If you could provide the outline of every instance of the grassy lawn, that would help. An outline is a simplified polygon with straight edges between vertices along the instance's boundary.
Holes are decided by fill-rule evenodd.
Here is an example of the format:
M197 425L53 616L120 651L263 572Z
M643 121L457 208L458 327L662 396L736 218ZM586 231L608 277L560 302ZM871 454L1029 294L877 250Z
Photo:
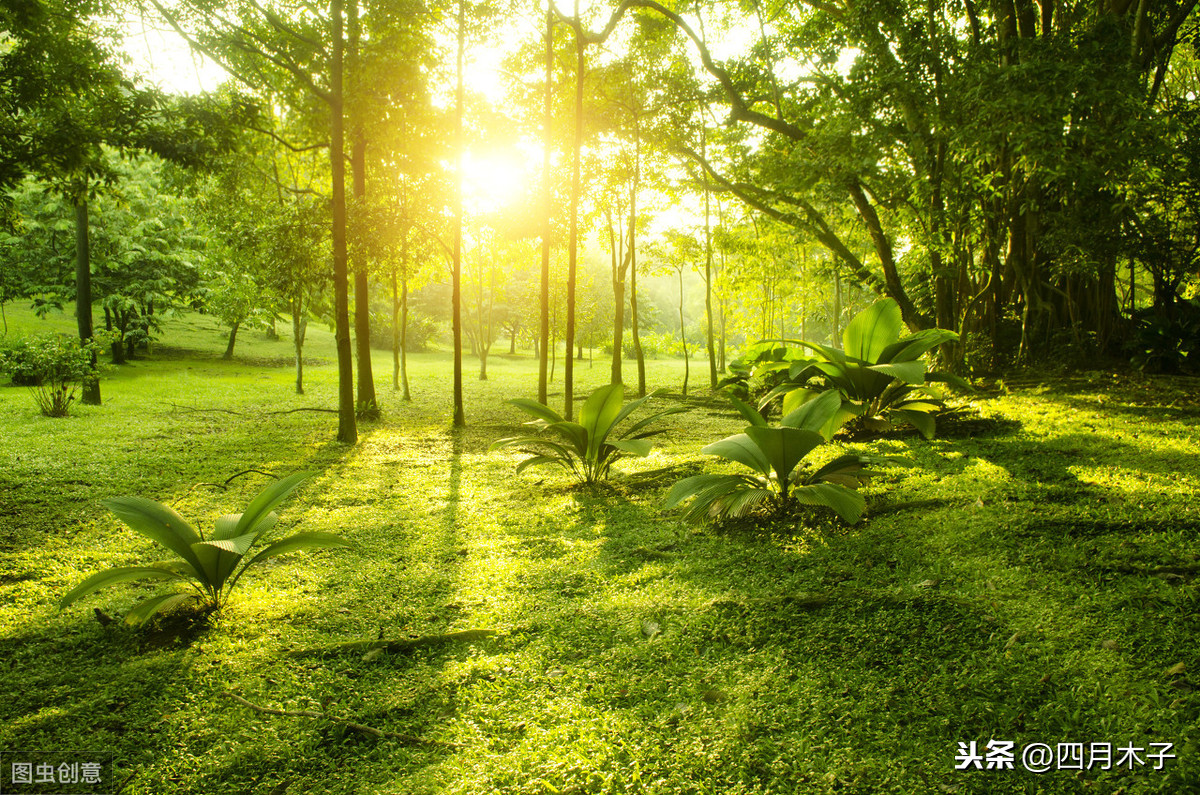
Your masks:
M25 388L0 386L0 750L112 752L122 793L1041 792L1190 793L1200 781L1200 624L1196 573L1200 570L1200 381L1094 373L1043 381L1030 375L971 401L934 441L905 436L851 445L907 459L868 488L868 517L849 529L818 512L800 523L691 528L658 508L671 484L707 465L700 446L741 429L743 422L700 388L649 458L622 462L612 483L583 489L548 468L512 474L519 453L487 453L491 441L514 432L525 417L502 400L535 392L536 366L528 357L492 356L488 382L466 379L468 428L452 433L448 354L410 356L414 403L405 405L391 391L391 355L378 351L374 363L385 414L349 449L334 443L336 415L288 409L335 405L330 335L313 330L305 396L294 395L290 342L244 333L234 362L220 360L225 340L209 318L174 319L153 354L105 375L102 407L77 407L70 419L43 419ZM117 616L151 592L148 586L117 586L58 613L56 600L94 570L161 559L151 544L106 513L101 498L135 494L165 502L202 527L243 506L268 481L254 474L215 486L248 468L318 474L281 508L280 529L340 532L363 548L294 554L248 575L228 607L203 627L168 620L139 631L95 620L93 607ZM1175 747L1162 771L1149 764L1034 774L1021 769L1020 748L1036 742ZM958 742L1014 741L1015 770L955 771ZM271 709L321 712L405 737L377 737L333 720L257 713L228 694ZM648 381L678 396L683 362L655 361ZM378 639L427 639L400 653L329 647ZM580 365L581 393L608 381L606 361ZM496 633L473 641L438 637L473 628ZM9 310L14 329L39 326ZM693 364L694 388L706 370Z

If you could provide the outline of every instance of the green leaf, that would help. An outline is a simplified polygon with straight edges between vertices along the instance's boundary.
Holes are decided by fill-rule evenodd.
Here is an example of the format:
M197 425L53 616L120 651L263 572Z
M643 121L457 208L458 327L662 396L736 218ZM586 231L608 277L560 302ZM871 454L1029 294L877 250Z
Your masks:
M887 346L876 361L881 363L909 361L917 359L930 350L944 343L958 338L958 333L942 329L926 329L914 333Z
M781 420L781 425L821 433L827 440L832 434L826 435L823 431L833 418L838 416L843 403L841 394L837 390L831 389L820 393L787 413ZM791 393L784 398L784 406L788 407ZM805 392L811 394L811 390L794 390L798 392Z
M733 405L746 421L755 426L767 426L767 421L758 410L734 396L730 395L729 398Z
M626 453L640 457L647 457L652 450L653 444L645 439L622 439L607 443L612 447Z
M621 434L621 438L627 438L637 434L640 430L657 421L663 417L688 411L688 407L672 407L651 415L636 423ZM652 432L648 435L655 435L664 433L667 429L660 429ZM648 434L641 434L644 436Z
M561 457L544 455L536 455L519 462L514 473L518 474L530 467L551 464L556 464L566 469L571 469L569 458L565 460Z
M816 431L785 426L783 427L751 427L746 429L746 434L759 448L769 462L780 484L787 482L796 466L810 451L826 440Z
M888 346L898 340L902 326L902 318L900 309L896 301L888 298L877 301L856 315L848 325L843 334L844 350L847 356L869 363L878 362L880 356Z
M922 361L903 361L901 362L876 364L866 368L871 371L891 376L910 384L919 385L924 383L926 367Z
M924 411L904 409L897 409L889 412L889 417L899 417L916 428L922 435L926 439L932 439L936 431L936 425L934 417L930 414Z
M294 534L266 546L247 563L246 568L262 562L273 557L305 549L326 548L347 548L356 549L357 545L341 537L331 533L315 531L307 531Z
M180 515L170 508L155 501L139 497L119 497L101 501L107 508L132 529L160 544L191 564L199 576L200 566L190 546L203 539Z
M702 454L719 456L742 464L760 473L765 477L769 477L771 470L771 463L759 446L744 432L710 444L701 449Z
M865 498L857 492L835 483L818 483L798 487L790 494L797 503L830 507L845 521L851 524L857 523L865 507Z
M211 537L214 539L225 539L234 537L242 515L242 513L223 515L216 520L214 532Z
M178 573L157 567L115 567L90 576L62 597L58 605L59 610L63 609L79 599L100 589L123 582L151 579L163 580L170 579L187 581L187 577Z
M507 402L528 414L549 423L553 423L562 422L564 418L553 410L538 402L531 399L524 398L510 399Z
M588 436L588 442L586 450L586 460L595 461L599 453L600 446L611 430L621 412L624 393L623 385L618 384L610 384L594 390L585 402L580 411L579 419Z
M168 610L184 602L198 599L198 595L189 593L168 593L152 597L138 604L129 611L124 618L125 623L132 626L137 626L143 623L156 613Z
M310 472L298 472L270 484L257 495L243 513L234 531L234 535L241 535L254 531L262 532L259 523L284 499L302 483L314 474Z

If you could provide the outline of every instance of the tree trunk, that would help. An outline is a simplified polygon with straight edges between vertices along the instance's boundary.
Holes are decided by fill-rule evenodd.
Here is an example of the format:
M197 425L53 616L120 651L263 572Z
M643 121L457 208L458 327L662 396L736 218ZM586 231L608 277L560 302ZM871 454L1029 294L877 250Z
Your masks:
M405 253L405 263L401 281L401 315L400 326L401 330L400 343L400 372L402 391L402 400L411 402L411 398L406 359L407 337L408 303L407 270L407 253ZM407 252L407 240L404 251Z
M625 298L625 275L628 263L623 251L618 251L617 237L614 232L612 219L610 214L608 219L611 254L612 282L614 302L613 345L611 365L610 384L622 384L623 337ZM625 239L622 233L621 240Z
M357 0L349 0L347 11L350 70L350 91L349 114L351 133L351 166L355 211L362 215L366 194L366 169L365 164L366 140L361 119L362 113L360 44L361 32ZM358 404L362 410L362 416L378 417L378 403L374 384L370 338L370 295L367 258L362 246L358 246L355 253L354 273L355 315L355 339L358 369Z
M346 238L345 163L345 141L343 111L343 0L331 0L332 40L331 84L329 94L332 122L330 154L332 191L332 233L334 276L336 341L338 356L338 408L339 424L337 440L347 444L356 444L358 439L354 395L353 356L350 335L349 308L348 261Z
M237 321L232 324L228 338L228 341L226 349L223 355L223 359L230 360L233 358L234 349L237 335L240 325L240 321Z
M455 213L455 226L453 250L452 296L452 323L454 352L453 379L454 427L465 426L465 414L463 406L462 357L461 280L463 209L462 198L462 177L464 140L463 135L464 93L465 0L458 1L456 89L455 132L455 182L454 191Z
M121 365L126 363L126 358L122 341L119 337L114 336L110 347L112 360L112 365ZM104 308L106 330L111 333L113 329L112 314L106 305Z
M634 128L635 148L634 174L631 189L629 236L629 251L631 325L638 375L638 397L644 397L646 393L645 360L640 340L637 304L637 271L636 248L637 213L637 200L640 183L640 129L636 123Z
M638 376L638 396L643 398L646 394L646 383L644 355L640 340L638 316L637 296L636 257L631 252L630 286L631 330L635 354Z
M585 43L578 30L575 37L577 60L576 65L575 120L570 211L567 293L566 350L564 365L564 388L565 420L573 419L573 396L574 390L573 367L576 330L576 291L579 236L578 221L581 186L581 154L583 135L583 85L585 65ZM575 1L575 16L579 19L579 1Z
M292 300L292 324L296 378L295 385L297 394L304 394L303 381L303 347L305 339L307 322L303 317L303 307L300 299Z
M548 3L546 15L545 56L545 85L544 106L542 198L543 202L543 220L540 285L540 305L538 347L539 364L538 401L546 406L548 400L547 391L549 357L550 252L552 225L551 166L553 105L552 100L554 55L553 50L553 5Z
M710 379L710 388L716 389L718 378L717 360L714 341L714 329L712 299L712 267L713 263L710 215L710 189L708 173L704 171L703 183L704 191L705 237L705 269L704 273L705 297L706 340ZM706 134L702 115L701 118L701 156L706 159Z
M76 310L78 331L81 342L88 343L92 340L94 333L93 326L90 263L90 243L88 209L86 186L77 192L75 199L76 273ZM88 405L101 405L101 396L96 357L94 352L91 357L92 377L83 385L81 403Z
M685 376L682 389L682 396L687 397L690 372L690 362L686 340L686 332L683 308L684 302L683 268L682 264L679 268L679 311L681 343L685 365Z

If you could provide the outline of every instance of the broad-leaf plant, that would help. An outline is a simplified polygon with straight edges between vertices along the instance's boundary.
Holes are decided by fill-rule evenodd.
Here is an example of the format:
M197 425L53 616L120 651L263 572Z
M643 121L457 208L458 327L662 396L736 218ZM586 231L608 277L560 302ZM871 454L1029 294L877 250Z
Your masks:
M685 521L695 522L747 515L759 507L773 507L778 515L785 515L797 505L826 506L851 525L860 519L866 502L856 489L875 473L870 467L890 460L853 453L843 454L820 466L810 467L805 460L812 451L827 442L832 428L836 430L842 402L837 391L828 391L785 415L778 426L770 425L755 408L735 398L730 399L750 424L744 432L705 446L700 452L741 464L754 473L696 475L680 481L669 492L664 508L671 509L689 502L683 514Z
M299 532L267 544L251 555L252 548L276 525L279 515L272 510L313 473L300 472L278 480L261 491L242 513L222 516L217 519L213 531L206 537L171 508L155 501L139 497L118 497L103 501L104 505L130 528L165 548L174 555L174 559L145 566L116 567L90 576L64 596L59 603L59 610L102 588L124 582L143 580L161 580L186 587L158 594L137 604L124 616L127 624L138 625L158 613L194 601L203 610L216 610L223 606L242 576L250 568L277 556L308 548L353 547L351 543L334 534L323 532Z
M926 329L901 338L902 322L900 307L889 297L876 302L855 316L843 332L843 350L820 344L803 341L788 341L816 352L816 357L790 362L786 382L775 387L762 400L763 407L782 395L782 411L785 415L831 388L842 396L842 406L830 420L830 429L845 423L872 431L887 430L895 425L911 424L927 439L935 433L934 415L944 408L941 393L927 382L942 381L969 388L965 382L950 374L930 371L921 357L937 346L959 338L955 332L941 329Z
M650 438L666 431L662 428L653 429L649 426L664 416L686 411L684 407L668 408L643 419L618 432L618 428L630 415L656 393L625 403L622 384L610 384L594 390L581 408L578 422L569 421L543 404L530 399L513 399L508 402L536 419L525 424L541 429L541 434L502 438L493 443L490 449L515 448L531 455L517 466L518 473L531 466L554 465L562 467L583 483L589 484L607 478L613 463L625 456L646 457L652 449Z

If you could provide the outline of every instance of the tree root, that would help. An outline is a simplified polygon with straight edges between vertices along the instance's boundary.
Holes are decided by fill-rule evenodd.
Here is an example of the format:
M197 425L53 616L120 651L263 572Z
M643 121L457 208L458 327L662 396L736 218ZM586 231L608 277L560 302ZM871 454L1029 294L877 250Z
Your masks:
M449 747L457 747L457 744L427 739L409 735L385 731L349 720L310 710L285 710L259 706L234 693L226 691L225 695L243 705L259 713L282 716L311 718L325 720L343 725L358 732L380 738L397 740L404 743Z

